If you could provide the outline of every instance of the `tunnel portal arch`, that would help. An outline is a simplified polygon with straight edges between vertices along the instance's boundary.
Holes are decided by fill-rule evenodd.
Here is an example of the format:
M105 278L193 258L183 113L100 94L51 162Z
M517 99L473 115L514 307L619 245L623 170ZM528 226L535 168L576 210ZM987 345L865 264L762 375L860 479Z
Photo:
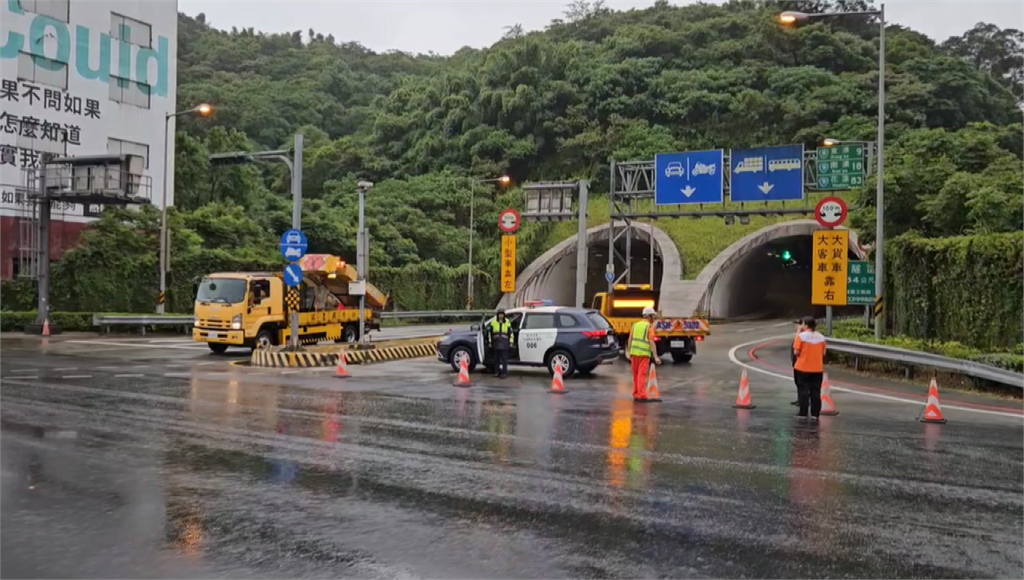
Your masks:
M516 278L516 293L504 295L497 306L501 308L510 308L523 305L526 300L550 298L560 305L575 305L575 258L578 235L573 235L554 246L535 260ZM668 235L656 227L645 224L641 227L634 227L632 231L633 239L653 246L654 252L660 263L660 268L656 268L655 281L660 284L664 304L666 293L676 291L685 283L681 280L683 264L678 248ZM611 228L609 223L587 229L587 244L591 257L588 261L588 271L598 268L603 274L605 263L595 264L592 257L595 250L602 249L606 252ZM621 222L615 222L616 232L625 224Z
M740 315L736 293L748 291L744 286L757 282L744 275L744 266L752 266L751 260L756 259L758 250L781 240L792 239L809 239L821 226L814 220L795 220L771 225L754 232L735 242L716 256L701 272L693 283L692 297L700 296L691 309L710 318L730 318ZM866 259L867 251L860 245L856 232L850 230L850 253L852 259Z

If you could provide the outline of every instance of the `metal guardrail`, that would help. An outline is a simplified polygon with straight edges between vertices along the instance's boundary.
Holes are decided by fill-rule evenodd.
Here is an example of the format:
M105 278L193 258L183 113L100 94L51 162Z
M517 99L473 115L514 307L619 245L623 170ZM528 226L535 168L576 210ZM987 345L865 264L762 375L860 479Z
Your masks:
M105 333L109 333L111 326L137 326L141 327L141 332L144 337L147 326L174 326L191 327L194 323L195 317L191 315L169 316L129 315L94 315L92 325L102 327Z
M951 358L929 353L843 339L827 338L828 349L857 357L882 360L912 366L935 368L1024 389L1024 375L982 363Z
M401 311L381 312L379 315L381 319L415 319L438 318L479 318L491 314L493 314L494 310L445 310L443 311Z

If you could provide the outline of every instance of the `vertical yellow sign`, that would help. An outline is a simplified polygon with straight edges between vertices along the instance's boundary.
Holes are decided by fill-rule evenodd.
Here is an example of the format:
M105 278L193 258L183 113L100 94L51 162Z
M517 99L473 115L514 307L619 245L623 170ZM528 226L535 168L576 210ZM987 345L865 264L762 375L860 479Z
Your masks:
M811 303L815 305L834 306L845 306L848 301L848 266L849 234L848 230L817 230L813 234L812 283Z
M504 235L501 241L501 291L504 293L514 293L516 290L516 236L512 235Z

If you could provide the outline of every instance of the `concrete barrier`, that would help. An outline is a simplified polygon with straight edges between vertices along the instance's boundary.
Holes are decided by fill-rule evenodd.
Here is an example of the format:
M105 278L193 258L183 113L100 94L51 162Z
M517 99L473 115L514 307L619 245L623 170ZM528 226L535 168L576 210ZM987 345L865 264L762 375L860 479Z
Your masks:
M438 339L436 336L429 339L416 341L406 340L394 345L378 344L372 349L345 349L346 361L350 364L368 364L388 361L436 356ZM284 368L308 368L337 366L340 349L335 347L331 351L322 350L314 351L292 352L276 349L253 351L250 362L252 367Z

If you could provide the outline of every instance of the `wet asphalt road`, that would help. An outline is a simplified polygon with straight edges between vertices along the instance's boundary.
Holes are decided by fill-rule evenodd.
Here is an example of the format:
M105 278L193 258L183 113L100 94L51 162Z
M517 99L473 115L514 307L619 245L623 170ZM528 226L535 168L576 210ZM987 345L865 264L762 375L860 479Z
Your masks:
M794 420L789 381L751 372L755 410L732 410L740 368L727 357L731 346L787 332L789 326L762 323L719 327L691 365L659 367L663 405L633 405L625 365L602 366L593 379L568 379L566 396L550 395L545 373L517 370L504 382L476 374L472 389L453 388L449 370L430 359L351 368L354 377L342 382L321 371L283 372L241 368L177 338L105 339L106 343L4 339L0 347L0 493L0 574L7 577L605 578L675 577L1024 577L1024 474L1021 418L953 410L946 425L918 424L915 406L837 392L840 414L812 425Z

